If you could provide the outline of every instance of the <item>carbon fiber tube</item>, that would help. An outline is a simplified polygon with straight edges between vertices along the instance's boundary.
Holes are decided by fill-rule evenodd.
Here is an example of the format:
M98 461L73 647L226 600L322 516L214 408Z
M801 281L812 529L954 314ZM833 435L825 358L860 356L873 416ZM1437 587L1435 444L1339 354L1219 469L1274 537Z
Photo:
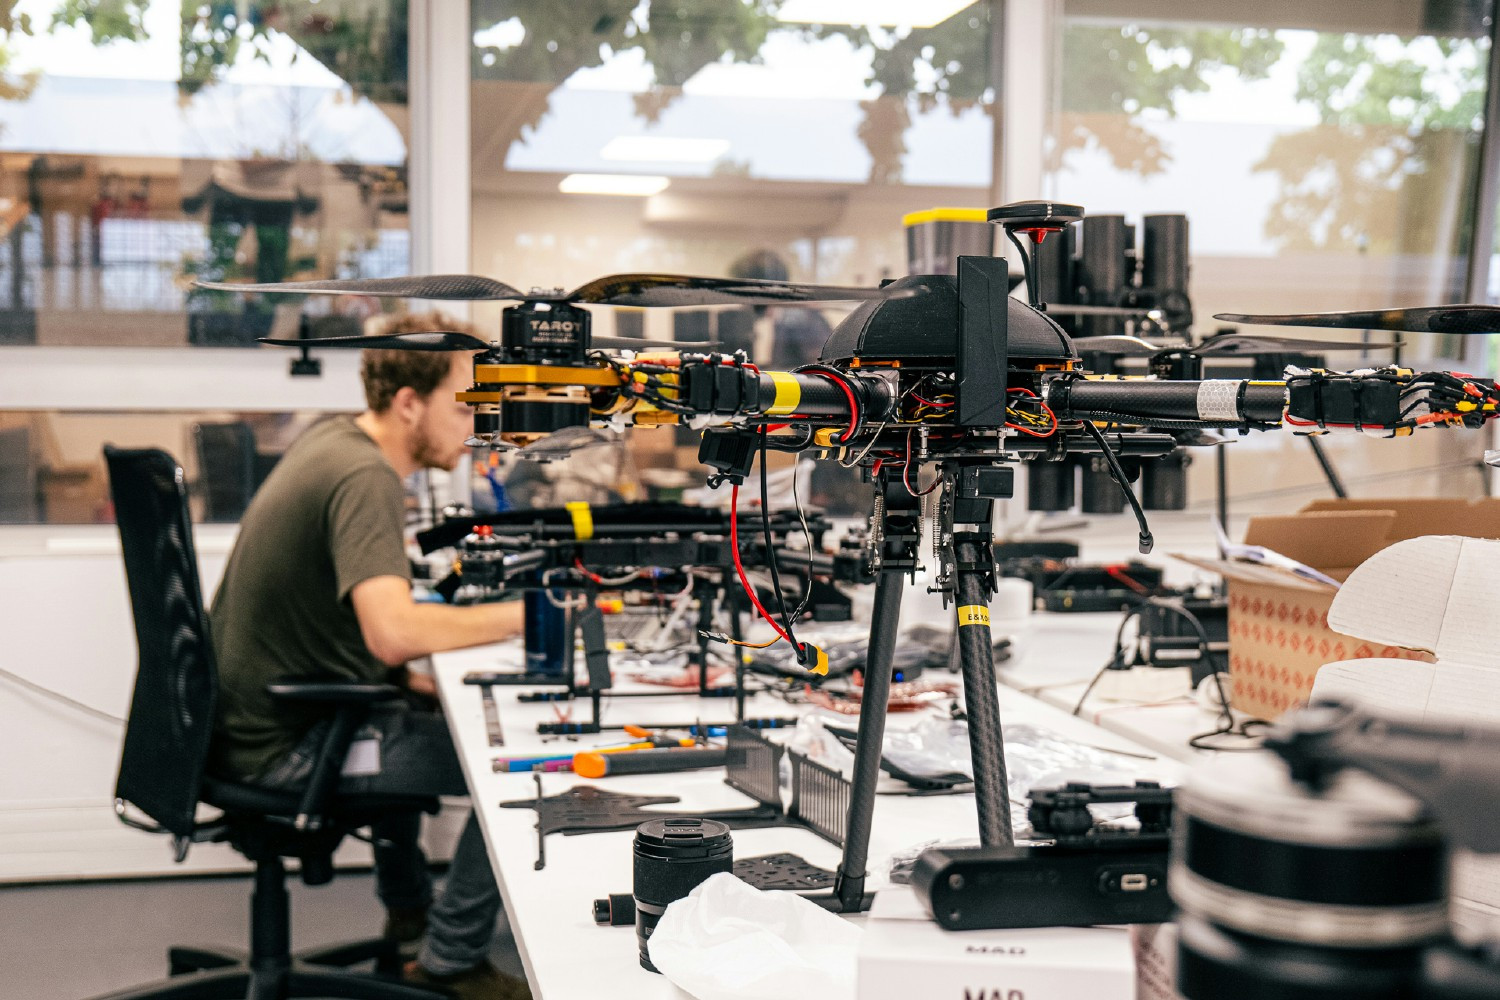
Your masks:
M987 572L963 567L992 564L993 554L973 538L955 541L956 586L960 664L962 668L980 838L983 847L1014 845L1000 715L993 660L992 639L988 616L990 592ZM968 609L982 609L982 616Z
M1156 420L1176 422L1216 424L1246 422L1275 424L1281 421L1287 399L1286 385L1279 382L1253 382L1245 380L1157 381L1145 380L1090 380L1055 381L1049 389L1048 402L1060 419L1087 419L1093 414L1114 414L1138 416L1145 422Z
M859 912L862 908L876 788L879 777L885 727L905 570L883 570L877 582L871 614L872 629L867 654L844 851L836 877L834 891L845 913Z
M828 378L812 374L795 374L775 373L774 380L772 373L764 372L759 375L759 412L769 412L779 399L796 398L795 409L786 411L809 416L839 416L847 418L850 412L848 398L841 389ZM789 396L784 386L789 386L794 382L796 386L795 396Z

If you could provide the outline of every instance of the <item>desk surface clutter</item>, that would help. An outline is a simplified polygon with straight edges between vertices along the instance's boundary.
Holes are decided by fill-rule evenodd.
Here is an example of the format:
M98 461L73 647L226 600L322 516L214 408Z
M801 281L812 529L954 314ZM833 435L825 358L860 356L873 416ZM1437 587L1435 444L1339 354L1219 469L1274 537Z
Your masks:
M537 736L536 723L556 718L556 703L518 701L518 687L492 687L495 708L503 727L505 746L493 748L481 689L462 682L469 672L519 669L519 649L499 646L441 654L433 659L438 689L464 766L512 927L535 996L548 998L593 996L678 997L686 995L665 978L640 968L633 928L596 925L592 916L593 900L631 891L633 830L545 838L545 867L538 871L537 813L527 808L501 808L499 803L556 794L588 784L623 794L677 796L681 803L654 807L687 815L755 804L724 782L724 768L657 774L611 776L595 782L572 773L495 772L496 757L556 756L622 742L621 731L569 739ZM1087 746L1121 752L1120 769L1142 778L1175 780L1188 756L1186 737L1211 727L1213 714L1186 700L1169 708L1175 725L1161 726L1161 707L1135 709L1150 714L1150 742L1127 737L1140 722L1127 711L1096 711L1099 724L1069 713L1088 679L1105 660L1118 615L1042 616L1026 629L1016 662L1001 675L1000 704L1005 723L1030 723ZM870 849L870 889L883 887L890 856L929 841L976 839L977 825L972 794L932 796L881 795L877 798ZM733 712L729 700L671 696L604 700L603 722L644 725L726 720ZM733 831L735 858L790 852L826 869L837 869L840 850L808 829L780 827ZM858 925L874 924L885 910L897 918L922 916L909 889L878 896L874 915L848 918ZM746 716L783 716L811 711L759 693L747 701ZM1080 957L1103 946L1086 932L1061 929L1054 948L1076 937ZM891 731L917 720L892 716ZM1181 728L1183 737L1175 743L1162 734ZM923 927L935 936L946 933L930 922ZM1014 688L1036 688L1037 698Z

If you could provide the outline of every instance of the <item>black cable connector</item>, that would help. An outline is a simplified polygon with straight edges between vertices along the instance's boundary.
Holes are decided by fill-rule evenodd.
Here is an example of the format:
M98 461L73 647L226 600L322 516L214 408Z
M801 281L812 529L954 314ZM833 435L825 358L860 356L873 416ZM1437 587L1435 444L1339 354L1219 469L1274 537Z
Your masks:
M1094 438L1106 460L1111 475L1122 491L1138 522L1140 530L1138 545L1140 553L1149 554L1154 546L1154 539L1149 527L1144 511L1130 486L1129 481L1103 434L1092 422L1085 420L1081 426Z

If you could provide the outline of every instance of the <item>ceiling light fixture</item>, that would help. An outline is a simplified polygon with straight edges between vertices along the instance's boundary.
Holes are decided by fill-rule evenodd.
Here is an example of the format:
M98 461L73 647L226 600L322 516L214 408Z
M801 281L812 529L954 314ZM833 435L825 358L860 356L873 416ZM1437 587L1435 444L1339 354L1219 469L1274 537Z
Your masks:
M575 173L567 176L560 182L559 189L562 193L631 196L643 197L658 194L670 184L669 177L653 175Z

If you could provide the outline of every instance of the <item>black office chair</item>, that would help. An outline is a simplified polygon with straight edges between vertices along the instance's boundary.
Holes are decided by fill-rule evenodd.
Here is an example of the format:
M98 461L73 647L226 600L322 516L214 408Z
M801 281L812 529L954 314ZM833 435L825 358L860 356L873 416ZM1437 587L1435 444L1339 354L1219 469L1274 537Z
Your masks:
M372 960L388 974L400 971L394 945L374 939L292 956L284 858L298 858L304 883L323 884L333 877L332 854L343 837L387 815L438 810L436 797L340 794L335 789L351 739L372 704L399 696L389 685L326 683L271 684L271 695L286 702L326 706L333 719L305 792L280 792L212 777L204 773L215 714L217 675L207 618L203 608L183 470L161 450L124 450L106 446L105 451L136 628L139 664L116 787L115 812L128 826L172 834L179 862L194 842L226 841L255 864L249 956L201 948L170 948L168 980L110 995L109 1000L277 1000L318 997L358 1000L429 1000L446 995L390 979L347 971L347 966ZM200 803L219 811L212 819L198 819ZM155 822L134 819L130 806Z

